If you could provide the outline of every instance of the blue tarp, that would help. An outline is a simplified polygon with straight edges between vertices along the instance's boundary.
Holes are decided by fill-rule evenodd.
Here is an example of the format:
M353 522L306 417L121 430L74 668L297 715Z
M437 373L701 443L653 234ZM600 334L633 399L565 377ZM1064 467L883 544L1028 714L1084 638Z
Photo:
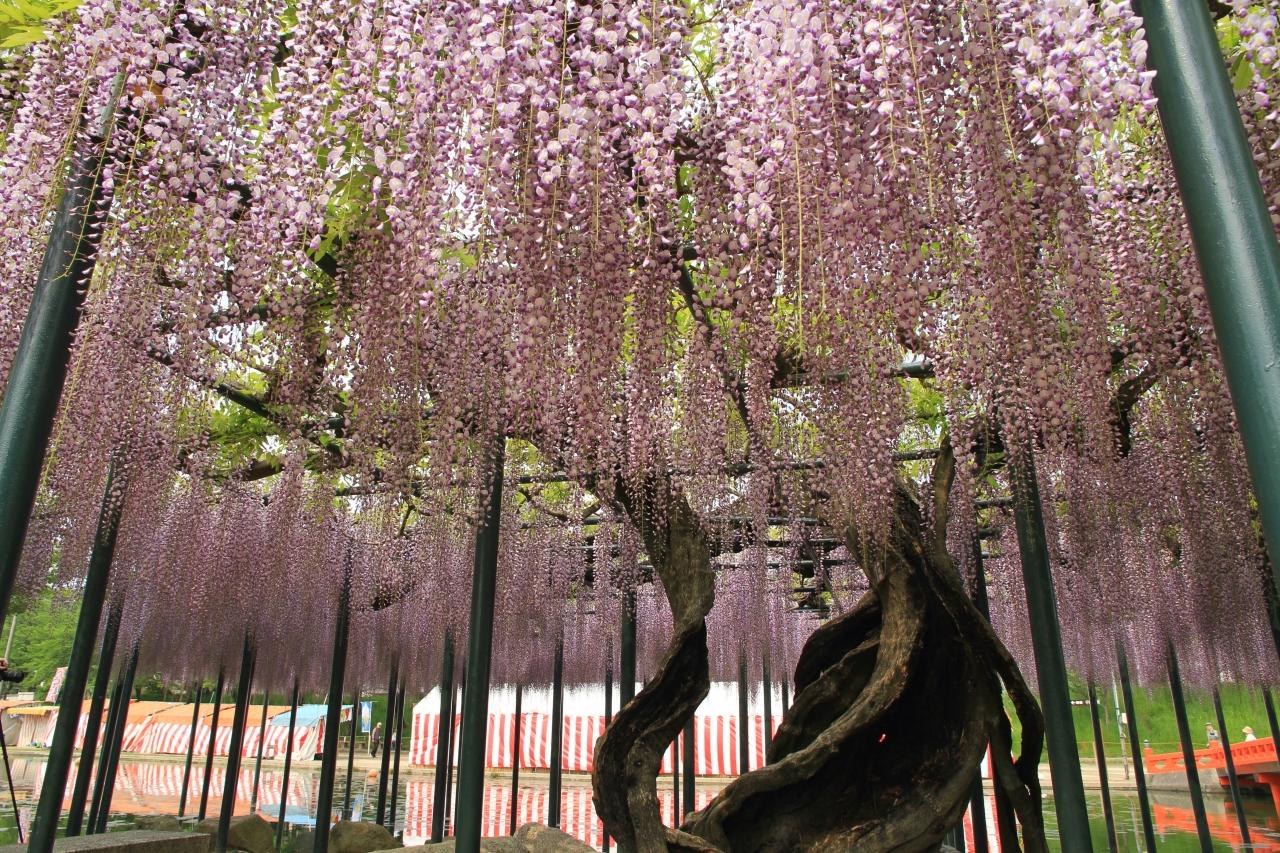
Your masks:
M313 726L327 715L327 706L323 704L304 704L297 707L297 725L301 727ZM291 714L287 711L274 717L269 721L271 725L288 726ZM344 717L346 710L349 706L344 706Z
M305 704L298 706L298 726L303 727L313 726L327 715L327 704ZM372 703L368 701L361 701L361 730L367 733L370 729L370 719L372 715ZM286 711L271 718L268 724L280 726L288 726L290 721L290 713ZM353 705L347 704L342 706L341 720L350 721Z

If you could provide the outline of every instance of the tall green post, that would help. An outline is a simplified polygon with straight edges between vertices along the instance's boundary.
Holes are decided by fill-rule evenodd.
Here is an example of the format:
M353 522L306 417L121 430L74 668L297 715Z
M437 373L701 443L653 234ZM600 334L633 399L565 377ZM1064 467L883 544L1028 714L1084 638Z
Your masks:
M686 721L683 731L683 742L681 748L681 755L683 767L683 795L682 800L683 808L677 819L677 824L695 810L696 788L696 715L692 713Z
M393 729L393 715L399 676L398 669L399 657L398 652L393 654L391 661L387 697L387 704L383 724L383 743L379 777L375 822L380 825L385 823L388 776L390 768L390 745Z
M72 158L28 312L0 404L0 504L0 620L5 615L18 570L23 545L67 373L73 337L95 262L101 232L110 200L103 191L101 181L111 114L108 110L96 132L88 133L89 143Z
M109 746L109 753L99 770L103 780L101 798L96 811L96 820L91 821L88 834L101 834L106 832L127 722L127 715L139 659L139 645L136 640L124 672L119 696L120 712L116 717L115 728L104 745Z
M1212 691L1212 696L1219 733L1219 744L1223 751L1225 767L1227 771L1230 795L1244 848L1249 849L1252 845L1251 836L1241 792L1241 788L1232 750L1231 739L1227 726L1221 700L1219 687L1215 685Z
M613 712L613 686L612 649L611 644L607 643L606 648L605 689L605 722L606 728L612 724ZM519 705L520 691L517 685L517 710L516 717L517 735L515 739L516 766L518 767L521 741L518 735L519 727ZM518 786L513 775L512 796L513 815L512 820L512 834L514 834L515 826L514 810L518 804ZM610 837L606 831L602 832L602 853L610 853Z
M264 688L262 706L256 751L252 791L250 803L250 813L258 812L258 798L260 787L261 767L267 731L270 691Z
M1094 750L1099 779L1099 786L1109 853L1118 853L1118 839L1114 812L1110 792L1110 787L1096 686L1091 677L1088 684L1088 693Z
M987 830L985 788L980 768L975 771L971 785L970 808L974 853L990 853L990 842ZM992 763L993 788L995 801L993 815L998 838L1004 847L1007 841L1008 849L1016 849L1017 841L1016 827L1012 826L1012 810L998 778L996 768ZM984 558L979 537L975 533L970 542L973 562L974 580L971 596L974 604L986 622L990 624L990 611L985 576ZM785 710L787 685L785 677L783 683L783 704Z
M343 688L348 652L348 635L353 557L348 544L337 608L323 745L322 760L317 797L316 822L313 849L316 853L327 853L331 825L333 790L335 782Z
M522 736L522 684L517 681L515 688L515 707L513 725L512 772L510 788L511 792L509 814L509 834L514 836L517 830L517 823L519 811L520 780L519 776L523 741ZM608 705L608 696L606 696L606 726L611 715ZM608 848L606 837L605 846L606 853Z
M619 708L625 708L635 696L636 672L636 651L637 629L636 596L633 588L624 595L620 625L619 666Z
M344 789L343 809L349 816L349 820L356 820L355 816L351 811L351 796L354 765L354 756L358 734L361 726L361 691L357 689L354 695L347 763L346 778Z
M750 771L749 721L748 671L745 656L740 654L738 664L738 728L739 774L745 774Z
M764 750L767 764L769 754L772 750L772 688L770 664L768 650L763 653L762 664L763 708L763 725L762 734Z
M278 818L276 823L274 845L278 852L282 846L283 833L286 822L288 801L289 783L293 753L296 720L299 697L299 682L296 675L293 684L282 781Z
M1170 641L1166 647L1168 677L1187 783L1189 796L1199 842L1203 853L1211 853L1213 846L1199 776L1197 760L1194 751L1176 651Z
M95 834L98 823L98 815L105 792L107 772L111 757L114 734L117 729L118 718L121 712L127 709L127 700L121 701L125 695L124 686L127 663L125 669L118 673L110 697L109 711L104 729L93 787L93 793L83 834L90 835Z
M402 680L399 686L396 703L395 726L395 744L392 769L391 785L389 799L388 828L394 836L396 824L402 742L404 719L403 713L406 689L406 683Z
M1206 2L1187 0L1142 0L1135 4L1145 23L1149 67L1157 73L1154 82L1160 116L1203 278L1217 338L1236 412L1274 573L1280 578L1280 419L1280 275L1280 249Z
M1079 757L1076 744L1067 675L1033 454L1029 445L1020 450L1013 472L1016 528L1042 709L1044 714L1054 802L1064 853L1092 853L1092 846Z
M1126 654L1122 642L1116 639L1116 653L1129 736L1130 747L1134 758L1134 778L1139 805L1146 853L1154 853L1156 846L1155 830L1146 785L1143 746L1138 727Z
M505 439L499 437L491 458L492 474L482 526L477 530L465 678L466 689L463 694L457 791L456 850L460 853L479 853L480 847L492 639L505 452Z
M444 838L445 816L448 810L446 803L447 775L453 748L452 739L454 712L454 691L453 686L454 650L451 632L446 632L442 652L441 674L439 687L440 699L439 725L434 781L432 821L430 843L441 843ZM389 731L386 736L392 737Z
M202 685L202 680L198 679L193 686L194 702L185 762L182 785L180 791L178 810L178 818L184 817L188 797L194 752L194 747L198 730L199 713Z
M103 605L107 594L109 576L120 519L122 499L119 484L115 482L112 469L108 473L86 577L72 650L61 691L59 708L47 761L45 774L28 848L33 853L49 853L53 848L73 752L84 692L94 652ZM105 682L107 675L100 672L99 680Z
M1265 710L1268 720L1270 734L1275 744L1280 744L1280 722L1277 718L1274 701L1272 695L1270 687L1262 689Z
M239 679L233 717L232 732L230 740L214 848L217 853L227 853L231 820L235 810L245 734L250 706L250 696L256 660L256 648L250 634L246 633L243 640Z
M552 706L550 744L551 764L549 771L548 815L547 822L549 827L561 829L562 784L563 770L563 728L564 724L563 701L563 638L559 637L556 642L553 661Z
M216 752L216 745L218 726L224 688L225 668L220 665L216 682L210 725L210 729L197 816L198 821L203 821L206 817L214 759Z
M78 836L82 831L92 776L94 754L97 748L109 686L111 669L114 661L122 612L122 598L118 595L113 599L104 633L95 681L71 799L66 818L66 836Z

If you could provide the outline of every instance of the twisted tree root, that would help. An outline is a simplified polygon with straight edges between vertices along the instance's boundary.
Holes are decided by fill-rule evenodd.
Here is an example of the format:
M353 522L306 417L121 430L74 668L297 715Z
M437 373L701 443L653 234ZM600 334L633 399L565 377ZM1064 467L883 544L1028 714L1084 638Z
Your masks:
M991 742L998 783L1023 824L1026 850L1035 853L1045 850L1036 772L1044 731L1034 699L1008 653L962 591L947 562L936 560L915 500L904 489L889 541L861 552L873 589L853 610L818 629L807 644L796 667L796 697L773 742L768 765L732 781L703 811L690 815L678 831L661 825L655 784L662 754L709 689L704 615L709 609L709 549L683 501L672 503L663 535L641 529L676 616L676 634L656 678L617 717L597 746L593 780L597 810L622 853L814 851L855 850L861 853L932 851L964 812L980 760ZM1007 686L1024 725L1022 752L1016 763L1010 758L1009 725L1001 701L1001 682ZM861 543L852 530L846 537L852 551Z
M888 851L933 850L964 811L973 777L1000 709L998 682L968 646L916 567L906 560L889 559L871 598L815 635L815 643L806 647L798 672L819 674L798 678L796 700L776 736L770 765L737 778L704 810L689 817L683 828L727 851ZM837 636L848 649L837 663L820 666L819 659L833 659Z

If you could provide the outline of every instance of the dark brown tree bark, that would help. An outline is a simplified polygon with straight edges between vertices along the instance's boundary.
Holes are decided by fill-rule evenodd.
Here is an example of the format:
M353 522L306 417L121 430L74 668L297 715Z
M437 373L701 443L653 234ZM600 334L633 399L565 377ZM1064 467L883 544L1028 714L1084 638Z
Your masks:
M622 501L641 532L675 614L676 633L657 676L617 717L597 746L593 779L597 809L620 851L655 853L690 850L759 853L766 851L932 851L966 808L974 773L990 742L1001 783L1021 820L1026 851L1045 851L1037 771L1042 743L1042 722L1035 701L1008 653L964 593L940 537L930 534L914 495L904 486L899 488L896 519L886 541L868 541L850 528L845 540L868 574L873 588L855 608L814 631L795 668L796 697L773 742L768 764L731 782L707 808L689 816L679 831L662 826L657 807L656 780L662 752L705 696L709 685L704 617L711 607L711 546L684 498L673 497L655 514L644 516ZM1003 683L1023 723L1022 755L1014 762L1001 694ZM949 491L949 459L942 459L937 472ZM945 522L945 497L934 504Z
M596 809L609 835L616 839L620 853L666 853L670 850L715 850L693 838L684 838L663 825L657 796L656 781L663 753L705 697L710 685L705 620L714 600L714 578L711 568L712 546L687 500L665 481L649 492L656 497L643 502L620 490L618 498L642 536L647 553L668 594L676 631L656 676L617 715L595 749L592 776Z

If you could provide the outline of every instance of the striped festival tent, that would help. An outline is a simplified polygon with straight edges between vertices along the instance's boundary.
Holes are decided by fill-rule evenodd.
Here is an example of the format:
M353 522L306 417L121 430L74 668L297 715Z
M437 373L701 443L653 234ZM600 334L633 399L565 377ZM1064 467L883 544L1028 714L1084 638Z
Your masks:
M518 745L521 768L548 769L551 765L551 695L547 688L524 688L523 695L519 745L515 743L514 689L497 687L491 691L487 743L486 766L493 769L512 768ZM736 684L714 683L695 718L695 772L700 776L735 776L741 772L738 729ZM595 742L605 731L603 686L565 688L562 736L564 770L572 772L590 773ZM439 692L435 689L414 707L409 756L411 765L434 766L440 734ZM750 708L749 759L752 769L765 764L764 720L761 696L753 696ZM664 756L660 772L667 774L673 772L676 750L671 747ZM460 718L456 714L452 722L455 734L452 743L456 762ZM774 713L771 726L775 733L781 722L781 713ZM773 708L781 709L781 695L775 695Z
M186 753L190 739L192 706L188 704L157 702L131 702L126 721L122 750L128 753L181 755ZM288 742L289 706L269 706L263 753L264 758L283 758ZM323 719L304 715L300 712L294 735L294 755L309 758L317 752L322 739ZM230 746L234 705L221 706L214 743L214 755L227 756ZM202 706L196 733L194 751L198 754L206 754L212 730L212 706ZM261 710L256 708L250 714L251 724L246 726L242 755L247 758L255 757L263 728L259 725ZM76 748L82 748L88 724L88 702L82 709L76 736ZM45 737L45 747L50 745L52 731L51 725ZM105 726L105 721L99 731L100 740Z

